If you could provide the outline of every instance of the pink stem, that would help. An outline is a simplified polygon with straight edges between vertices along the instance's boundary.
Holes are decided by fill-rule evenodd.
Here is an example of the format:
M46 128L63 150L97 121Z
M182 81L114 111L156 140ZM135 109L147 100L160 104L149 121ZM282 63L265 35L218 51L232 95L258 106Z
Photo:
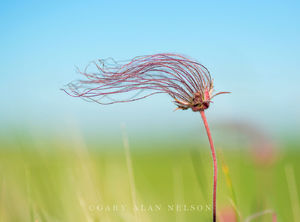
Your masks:
M210 131L205 114L204 110L200 111L201 116L204 124L209 141L211 150L211 152L213 160L213 170L214 174L213 187L213 222L216 222L216 203L217 185L217 163L215 149L213 143L213 142Z

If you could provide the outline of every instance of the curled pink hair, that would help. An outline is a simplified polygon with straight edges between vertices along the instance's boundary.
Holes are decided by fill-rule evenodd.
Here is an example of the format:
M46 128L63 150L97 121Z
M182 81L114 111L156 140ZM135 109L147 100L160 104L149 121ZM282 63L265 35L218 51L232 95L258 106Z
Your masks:
M176 109L186 109L190 108L194 111L200 111L208 108L212 98L215 96L227 92L222 92L212 95L213 89L213 81L207 68L195 61L178 54L163 53L136 57L129 62L123 65L119 64L113 60L98 60L98 62L92 62L88 67L93 64L97 71L95 74L87 72L87 68L84 72L78 71L86 78L69 83L64 91L71 96L75 97L79 97L106 105L116 103L135 101L148 97L155 94L164 93L168 94L173 98L175 103L179 107ZM119 94L129 94L134 93L130 98L121 99Z

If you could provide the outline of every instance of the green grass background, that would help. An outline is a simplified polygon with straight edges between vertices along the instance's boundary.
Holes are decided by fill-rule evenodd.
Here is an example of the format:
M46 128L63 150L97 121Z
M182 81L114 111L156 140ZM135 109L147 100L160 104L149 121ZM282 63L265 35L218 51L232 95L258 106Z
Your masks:
M0 142L0 221L110 221L190 221L211 221L211 210L205 207L211 207L212 193L212 165L208 143L204 138L200 140L174 141L163 141L139 140L133 135L129 135L130 158L126 160L126 153L121 136L117 135L114 143L102 143L101 137L93 140L76 134L70 139L61 139L61 137L34 138L17 134L12 139L2 138ZM300 177L298 173L300 166L300 154L297 150L298 142L282 143L281 147L276 151L275 160L271 163L262 163L258 164L251 152L251 148L242 140L233 144L227 143L221 146L217 141L219 170L218 199L218 212L222 213L225 209L234 208L239 215L239 221L243 221L249 216L270 209L277 213L278 221L300 221L298 207ZM203 205L205 209L201 211L171 211L166 207L173 204L188 205L194 204ZM271 221L271 215L267 214L252 221ZM125 210L112 211L112 205L127 205ZM143 205L148 210L142 211L133 210L134 202L139 206ZM160 210L151 210L150 206L156 205L162 206ZM107 207L102 211L101 206Z

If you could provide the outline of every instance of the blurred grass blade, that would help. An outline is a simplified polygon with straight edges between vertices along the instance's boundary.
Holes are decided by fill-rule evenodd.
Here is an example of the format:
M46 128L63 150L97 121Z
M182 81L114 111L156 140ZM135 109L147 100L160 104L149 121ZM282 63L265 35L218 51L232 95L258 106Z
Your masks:
M294 221L300 221L300 208L299 204L297 187L296 182L294 171L292 166L290 165L286 165L285 167L285 171L287 179L288 188L290 196L291 203L291 207L293 212Z
M121 126L122 132L123 146L124 146L126 161L128 171L130 187L133 205L133 209L134 213L135 217L135 221L137 222L139 221L138 212L137 210L134 210L135 207L139 205L138 204L136 193L135 183L133 170L131 157L130 153L129 142L128 136L126 130L126 125L123 123Z
M272 210L269 209L261 212L259 212L254 214L246 218L245 222L249 222L255 219L265 215L270 214L272 215L272 222L276 222L277 219L276 216L275 212Z

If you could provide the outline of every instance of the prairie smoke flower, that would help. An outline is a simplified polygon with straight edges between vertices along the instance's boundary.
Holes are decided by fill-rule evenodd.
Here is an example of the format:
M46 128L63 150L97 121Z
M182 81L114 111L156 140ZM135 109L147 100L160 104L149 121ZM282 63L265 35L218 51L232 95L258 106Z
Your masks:
M211 103L211 99L215 96L227 92L220 92L213 95L213 81L207 68L197 62L180 55L172 54L157 54L153 55L135 57L128 63L124 65L120 65L112 59L102 60L98 60L98 62L92 62L98 72L94 73L88 73L87 70L80 72L86 79L70 83L65 91L70 95L74 97L79 97L100 103L105 105L109 104L134 101L145 98L154 94L167 93L174 99L174 103L177 105L177 109L185 110L190 108L194 111L199 111L207 109ZM129 95L133 93L132 97L121 99L119 94L125 94Z
M207 68L195 61L187 58L181 55L165 53L136 57L124 65L120 65L112 59L108 60L98 60L98 62L93 62L96 72L88 72L87 69L83 72L78 71L86 78L84 80L80 80L70 83L64 91L71 96L78 97L106 105L116 103L136 101L150 96L156 94L165 93L170 95L179 109L185 110L190 108L195 112L200 112L206 130L210 145L213 161L214 178L213 182L213 221L216 222L216 202L217 180L217 163L215 151L212 139L204 111L210 106L211 100L214 96L229 92L221 92L214 94L213 80ZM120 96L127 94L127 98L121 99Z

